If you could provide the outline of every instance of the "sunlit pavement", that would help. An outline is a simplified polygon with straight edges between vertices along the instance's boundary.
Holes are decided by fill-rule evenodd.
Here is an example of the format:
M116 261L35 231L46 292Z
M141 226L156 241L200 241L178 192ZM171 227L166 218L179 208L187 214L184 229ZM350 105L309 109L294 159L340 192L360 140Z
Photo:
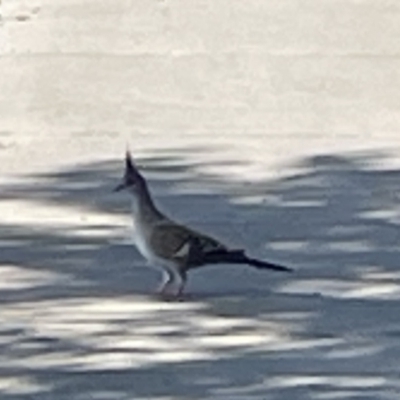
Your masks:
M400 370L399 323L400 279L398 241L400 176L399 163L400 6L394 1L222 1L34 0L2 0L0 30L0 302L0 396L2 400L123 399L214 399L221 400L398 399ZM245 246L251 254L295 267L294 275L276 274L229 266L193 271L183 301L161 301L153 293L159 278L158 272L148 268L133 247L128 198L111 193L121 175L124 152L128 145L143 171L161 208L175 218L237 246Z

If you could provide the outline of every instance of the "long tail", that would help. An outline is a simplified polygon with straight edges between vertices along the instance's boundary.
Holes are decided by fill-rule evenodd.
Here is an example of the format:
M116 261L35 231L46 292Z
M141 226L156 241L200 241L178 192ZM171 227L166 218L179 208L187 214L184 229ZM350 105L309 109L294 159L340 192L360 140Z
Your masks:
M248 257L243 250L214 250L216 251L207 252L204 256L204 263L207 264L230 263L235 264L246 264L254 267L260 269L268 269L277 271L290 272L294 271L290 268L276 264L251 258Z

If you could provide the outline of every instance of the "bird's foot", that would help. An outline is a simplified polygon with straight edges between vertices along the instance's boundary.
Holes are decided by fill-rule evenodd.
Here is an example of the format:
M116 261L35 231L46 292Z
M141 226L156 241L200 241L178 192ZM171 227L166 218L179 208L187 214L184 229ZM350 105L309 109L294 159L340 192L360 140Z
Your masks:
M175 299L176 295L177 294L170 292L172 291L168 291L168 285L164 284L163 283L155 292L155 297L160 300L165 301L171 301Z
M155 293L156 298L163 301L167 301L169 302L176 301L174 302L187 300L188 296L181 291L176 292L165 290L157 290Z
M164 292L163 293L157 292L155 295L157 299L166 302L170 302L181 301L181 297L174 293Z

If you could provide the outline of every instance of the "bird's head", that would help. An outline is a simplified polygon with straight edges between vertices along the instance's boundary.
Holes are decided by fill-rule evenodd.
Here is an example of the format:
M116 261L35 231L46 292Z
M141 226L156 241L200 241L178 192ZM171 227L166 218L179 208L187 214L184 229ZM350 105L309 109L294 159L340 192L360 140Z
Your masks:
M126 189L134 193L138 191L145 183L144 179L139 172L132 159L131 154L127 150L125 160L125 169L123 177L121 183L114 189L115 193Z

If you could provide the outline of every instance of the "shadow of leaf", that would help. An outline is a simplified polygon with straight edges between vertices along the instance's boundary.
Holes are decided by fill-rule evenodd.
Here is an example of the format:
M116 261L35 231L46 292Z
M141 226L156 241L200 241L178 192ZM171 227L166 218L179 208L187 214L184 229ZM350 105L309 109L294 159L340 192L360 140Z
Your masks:
M310 157L287 167L288 173L278 179L261 182L240 181L207 173L195 154L208 149L170 149L137 159L159 203L169 215L234 245L244 246L255 256L293 265L298 270L292 275L266 274L243 267L224 266L196 271L192 274L187 301L180 303L162 303L148 295L159 276L147 267L128 240L129 202L127 197L114 195L110 192L121 176L122 161L106 160L39 175L33 175L1 187L0 205L5 210L0 238L1 310L0 344L2 351L0 390L2 399L127 399L154 398L267 399L354 398L387 399L398 390L399 325L398 216L399 171L383 168L384 154L329 154ZM230 165L230 161L218 164L221 170Z

